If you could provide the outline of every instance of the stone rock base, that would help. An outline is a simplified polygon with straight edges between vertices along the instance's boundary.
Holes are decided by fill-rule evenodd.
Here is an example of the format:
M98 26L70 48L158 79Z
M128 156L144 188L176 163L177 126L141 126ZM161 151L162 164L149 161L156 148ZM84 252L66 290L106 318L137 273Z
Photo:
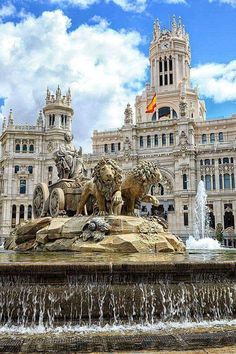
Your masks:
M31 221L23 225L18 226L12 233L5 243L5 249L19 251L65 251L88 252L144 253L171 252L185 252L185 247L182 241L176 236L168 232L158 221L155 217L145 218L130 216L97 216L65 217L51 218L47 217Z

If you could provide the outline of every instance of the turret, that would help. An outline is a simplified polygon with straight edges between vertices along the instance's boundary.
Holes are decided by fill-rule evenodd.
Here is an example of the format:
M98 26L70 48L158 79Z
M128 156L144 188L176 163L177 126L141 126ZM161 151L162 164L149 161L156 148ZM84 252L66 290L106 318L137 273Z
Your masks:
M46 103L45 108L44 106L43 111L45 118L45 126L46 130L51 129L62 129L66 130L71 131L72 120L73 114L73 110L71 107L71 95L70 88L67 92L66 95L62 95L60 87L58 85L55 95L51 93L49 89L47 89L45 101Z
M173 16L170 30L160 28L159 22L154 22L154 38L151 43L150 50L151 80L151 87L154 87L156 92L162 92L178 90L180 84L185 77L186 79L186 84L187 88L190 88L190 64L191 56L189 42L189 37L185 30L185 28L180 17L177 24L175 16Z
M7 121L5 116L4 115L2 126L2 131L5 131L7 126Z
M43 115L41 110L40 110L37 120L37 126L41 128L43 127L43 122L44 124L43 119Z

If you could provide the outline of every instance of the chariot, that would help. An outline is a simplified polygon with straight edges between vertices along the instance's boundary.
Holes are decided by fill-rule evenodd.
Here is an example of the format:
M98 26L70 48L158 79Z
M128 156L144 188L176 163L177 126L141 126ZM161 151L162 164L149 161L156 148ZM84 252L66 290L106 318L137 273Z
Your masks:
M64 215L73 216L76 212L77 207L81 194L81 186L75 180L71 179L61 179L56 182L48 186L46 183L38 183L35 188L33 194L33 210L34 218L37 218L49 215L52 217L56 217L60 215Z

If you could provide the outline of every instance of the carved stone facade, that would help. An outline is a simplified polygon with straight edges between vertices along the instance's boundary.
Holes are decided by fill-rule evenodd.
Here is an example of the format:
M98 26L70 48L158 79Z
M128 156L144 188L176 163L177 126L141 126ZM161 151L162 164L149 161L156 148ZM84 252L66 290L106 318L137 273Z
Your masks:
M218 223L222 224L224 229L233 226L236 215L236 200L234 175L236 175L236 114L228 118L206 120L205 102L199 99L197 89L193 89L190 84L190 65L191 55L189 37L180 19L177 21L173 18L171 30L161 30L158 21L154 25L153 39L150 45L150 82L136 99L135 103L134 118L129 104L125 110L123 126L115 130L102 132L94 131L93 136L93 154L87 155L84 160L90 174L101 155L106 156L117 160L121 168L127 172L143 160L153 161L157 163L164 179L150 190L158 197L160 204L157 208L151 209L149 204L142 204L142 210L144 214L158 213L167 218L170 230L180 235L192 234L194 215L194 201L197 190L197 185L201 178L205 181L211 213L211 226L215 228ZM147 106L156 92L157 96L157 108L155 113L145 113Z
M53 152L59 148L64 142L64 136L66 132L71 132L71 125L73 114L73 110L71 107L71 95L69 90L65 96L62 96L59 86L54 96L48 89L46 96L46 105L40 113L35 125L16 125L14 122L14 117L11 109L8 119L3 119L3 130L0 138L1 146L0 173L0 236L7 237L12 227L25 220L33 217L32 212L32 199L34 189L37 183L43 181L49 185L55 182L58 178L55 163L53 160Z

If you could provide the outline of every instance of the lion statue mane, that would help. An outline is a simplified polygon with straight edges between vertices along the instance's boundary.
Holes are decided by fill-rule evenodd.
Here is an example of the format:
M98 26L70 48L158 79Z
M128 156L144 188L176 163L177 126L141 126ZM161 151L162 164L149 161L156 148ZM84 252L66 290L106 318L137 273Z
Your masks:
M112 214L120 214L122 203L121 190L122 176L121 169L114 160L107 158L102 158L95 167L93 171L92 178L90 181L86 182L82 189L82 191L77 210L77 215L81 215L87 202L89 197L92 196L96 199L99 215Z
M152 185L158 183L161 179L161 174L157 164L153 162L141 161L135 168L128 173L122 184L121 190L122 192L122 198L124 201L124 213L128 215L134 215L135 205L141 201L145 202L149 202L156 206L160 203L158 202L157 198L147 193Z

